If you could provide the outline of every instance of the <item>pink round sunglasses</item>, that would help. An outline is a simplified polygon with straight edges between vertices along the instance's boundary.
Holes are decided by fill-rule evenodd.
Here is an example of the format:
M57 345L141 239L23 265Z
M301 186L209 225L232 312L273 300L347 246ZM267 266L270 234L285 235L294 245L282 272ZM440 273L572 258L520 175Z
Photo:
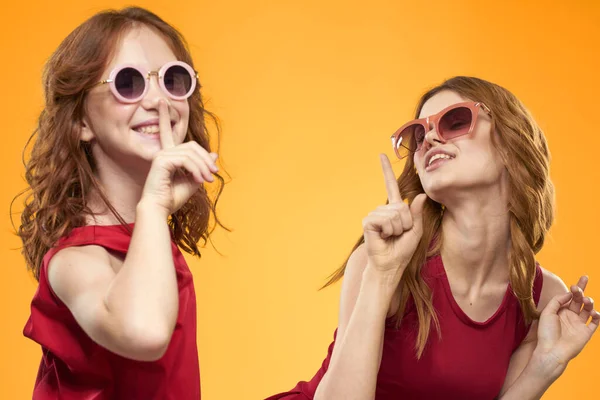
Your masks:
M97 85L108 84L113 95L120 101L126 103L134 103L142 99L148 91L149 86L148 81L153 74L157 76L159 85L164 92L170 97L175 100L184 100L191 96L196 86L198 77L196 71L186 63L179 61L173 61L164 65L157 71L144 71L138 67L132 64L125 64L117 66L111 71L108 79L100 81Z

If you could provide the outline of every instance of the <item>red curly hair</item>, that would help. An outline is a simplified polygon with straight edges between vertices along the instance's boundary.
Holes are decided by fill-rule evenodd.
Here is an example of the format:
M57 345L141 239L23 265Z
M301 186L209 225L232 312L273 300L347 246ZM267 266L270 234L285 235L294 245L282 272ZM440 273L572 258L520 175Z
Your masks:
M23 252L28 268L38 280L42 260L45 254L62 236L66 235L75 227L85 225L86 216L93 214L87 205L87 199L92 191L98 193L106 205L124 226L124 220L109 203L94 175L94 164L88 144L80 140L81 122L84 116L84 106L88 89L100 80L103 72L110 61L122 36L130 30L142 26L148 27L163 37L179 60L193 66L193 62L185 39L177 30L156 15L142 8L130 7L119 11L111 10L98 13L79 26L65 38L46 63L43 76L43 86L45 97L45 106L39 117L38 126L27 143L26 148L33 142L30 159L25 164L28 189L16 196L13 202L21 195L28 194L24 201L24 209L21 215L21 224L17 232L23 243ZM223 226L216 215L216 204L223 189L224 178L217 174L217 189L213 201L203 187L190 198L184 206L169 217L169 225L175 242L186 252L200 256L198 243L202 238L205 244L216 224ZM207 121L216 125L217 139L220 132L218 119L205 109L199 83L188 101L190 106L189 123L185 141L195 141L210 153L210 141L207 129ZM211 216L215 224L210 227Z

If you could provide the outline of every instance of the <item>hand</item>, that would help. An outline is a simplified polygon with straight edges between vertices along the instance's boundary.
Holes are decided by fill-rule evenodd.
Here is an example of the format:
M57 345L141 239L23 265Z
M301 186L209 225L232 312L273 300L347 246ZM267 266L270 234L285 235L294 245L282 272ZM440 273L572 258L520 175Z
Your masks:
M594 308L593 299L584 296L584 290L589 279L585 276L580 278L578 284L572 286L569 292L554 297L543 310L540 317L538 328L538 343L535 351L544 359L544 364L549 363L563 369L569 361L579 354L597 329L600 322L600 314Z
M392 278L392 282L399 282L401 276L413 255L422 236L423 228L422 214L425 201L427 197L424 193L416 196L410 207L402 199L396 179L389 160L384 154L380 156L389 201L387 205L380 206L363 220L364 238L368 256L368 263L374 270L387 275Z
M162 148L154 157L149 173L147 177L140 202L144 201L153 203L166 213L165 217L173 213L183 206L187 201L199 188L203 182L213 182L214 178L212 174L217 172L219 168L214 164L218 156L214 153L209 153L197 143L193 141L183 143L175 146L167 102L160 99L159 108L159 118L160 140Z

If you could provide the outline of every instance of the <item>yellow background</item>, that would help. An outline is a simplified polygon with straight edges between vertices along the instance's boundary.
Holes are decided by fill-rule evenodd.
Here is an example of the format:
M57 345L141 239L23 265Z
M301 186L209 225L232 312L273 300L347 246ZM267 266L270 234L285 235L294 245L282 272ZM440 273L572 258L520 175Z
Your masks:
M361 230L361 218L386 198L377 153L392 154L388 136L412 115L419 94L451 75L464 74L485 78L509 88L527 104L545 131L553 154L552 174L557 190L557 219L539 261L571 285L583 273L591 275L588 293L600 299L600 267L598 261L600 175L599 80L600 7L598 1L560 1L543 3L471 1L339 1L329 0L275 1L138 1L178 27L189 40L210 107L223 121L222 157L232 178L223 196L219 212L234 233L217 232L215 242L224 257L207 247L201 260L188 259L195 277L198 300L198 341L204 399L257 399L291 388L298 380L311 378L320 365L336 325L339 286L318 292L325 277L343 261ZM1 184L0 257L3 266L0 281L1 326L0 335L0 399L29 399L41 354L39 347L22 336L36 282L28 275L8 218L8 203L24 186L21 151L41 109L41 72L44 61L70 31L98 10L128 5L124 2L65 0L54 2L9 2L3 5L0 22L2 60L0 67L1 144L0 149ZM598 334L543 399L598 398L600 339Z

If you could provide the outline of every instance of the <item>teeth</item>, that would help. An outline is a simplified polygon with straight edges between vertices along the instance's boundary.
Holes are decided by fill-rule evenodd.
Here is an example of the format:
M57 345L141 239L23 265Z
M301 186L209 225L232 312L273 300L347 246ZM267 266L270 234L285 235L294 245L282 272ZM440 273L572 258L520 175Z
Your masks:
M155 134L159 133L159 126L157 125L147 125L149 126L145 126L138 128L134 129L137 131L146 134Z
M440 153L435 155L429 160L428 166L432 164L435 160L440 159L451 159L452 157L448 155Z

